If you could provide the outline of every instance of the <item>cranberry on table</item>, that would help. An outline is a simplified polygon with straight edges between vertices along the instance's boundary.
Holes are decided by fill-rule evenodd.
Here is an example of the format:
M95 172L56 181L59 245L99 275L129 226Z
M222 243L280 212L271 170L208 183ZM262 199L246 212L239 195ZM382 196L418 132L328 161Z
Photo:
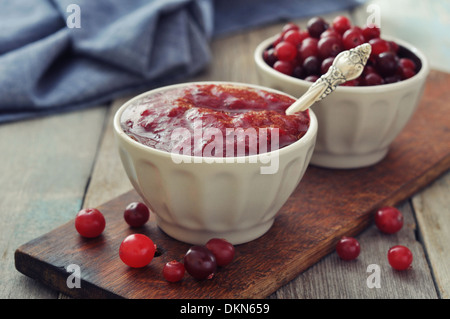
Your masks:
M78 233L82 236L88 238L94 238L99 236L104 231L106 223L103 215L98 209L92 208L86 208L78 212L75 219L75 227Z
M401 271L408 269L412 263L413 259L413 255L409 248L405 246L401 245L397 245L389 249L388 254L388 261L392 268Z
M119 256L122 261L127 265L133 268L140 268L144 267L150 263L155 255L156 247L151 239L145 235L141 234L133 234L126 237L122 242L119 249Z
M148 208L144 203L138 202L131 202L126 208L124 212L124 218L127 223L132 227L139 227L144 225L149 219L150 213Z
M349 237L343 236L339 241L336 246L336 251L339 257L342 259L347 261L356 259L359 256L360 252L360 245L358 241L354 238L353 237Z
M193 277L198 280L202 280L212 278L217 268L217 263L214 254L210 250L203 246L192 246L187 252L184 257L184 265L187 272Z
M175 260L172 260L164 265L163 270L163 275L166 280L170 282L177 282L182 280L184 276L185 272L185 268L183 264Z
M205 247L212 252L215 257L217 265L223 267L231 263L235 255L235 248L231 243L224 239L216 238L212 238L206 243Z
M398 209L394 207L387 206L381 208L376 212L375 217L375 223L377 228L381 231L388 234L392 234L397 232L403 227L404 219L402 213Z

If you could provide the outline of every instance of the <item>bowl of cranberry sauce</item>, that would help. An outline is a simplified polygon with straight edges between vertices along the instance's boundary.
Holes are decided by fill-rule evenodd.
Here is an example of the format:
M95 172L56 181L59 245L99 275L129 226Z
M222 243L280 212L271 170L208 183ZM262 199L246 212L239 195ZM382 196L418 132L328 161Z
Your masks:
M299 184L310 161L314 149L317 132L317 120L312 110L286 116L285 111L295 100L293 96L273 89L249 84L229 82L193 82L162 87L142 94L130 100L120 107L114 118L114 130L121 160L125 170L133 186L155 215L158 226L171 237L184 242L194 244L205 244L211 237L224 238L234 244L244 243L260 237L271 228L276 214Z
M374 165L385 158L393 141L406 125L417 107L422 95L429 69L429 64L424 54L417 48L402 40L382 34L380 29L373 25L362 27L352 25L349 19L343 16L338 16L330 22L318 17L311 18L304 28L292 23L286 24L278 34L261 42L253 53L261 85L280 90L297 97L305 93L315 80L327 72L336 55L343 51L364 43L369 43L373 50L360 78L342 84L331 94L311 107L318 119L319 127L315 149L310 164L328 168L349 169Z

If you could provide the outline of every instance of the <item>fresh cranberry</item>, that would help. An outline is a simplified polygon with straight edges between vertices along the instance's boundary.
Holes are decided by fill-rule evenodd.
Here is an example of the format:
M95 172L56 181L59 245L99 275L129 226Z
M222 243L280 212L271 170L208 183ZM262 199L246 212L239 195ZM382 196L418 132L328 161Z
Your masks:
M296 65L298 66L295 66L293 70L292 75L293 76L300 79L304 78L304 74L303 67L300 65Z
M212 252L215 257L217 265L223 267L231 263L235 255L235 248L231 243L224 239L212 238L207 242L205 246Z
M362 31L362 33L364 37L366 42L370 41L372 39L381 37L380 36L381 32L379 27L375 25L371 24L369 26L365 27Z
M217 265L215 257L210 250L203 246L192 246L187 252L184 257L184 265L186 270L190 275L196 279L201 280L209 278L213 278L212 277L216 271Z
M310 82L316 82L319 78L319 76L315 75L310 75L304 78L306 79L303 80Z
M76 216L75 221L75 227L78 233L82 236L87 238L91 238L98 237L104 231L106 223L103 215L98 209L94 208L87 208L79 211Z
M412 263L413 259L413 255L409 248L406 247L401 245L397 245L389 249L388 254L388 260L391 267L395 269L400 271L408 269Z
M144 203L138 202L134 202L129 204L126 208L124 212L124 218L127 223L132 227L140 227L142 226L149 220L150 212L148 208Z
M326 30L320 35L320 39L328 37L334 37L339 39L342 40L342 35L340 34L335 30L331 28L330 28Z
M399 45L394 41L388 41L390 48L391 51L395 53L398 53L399 47Z
M153 242L150 238L142 234L133 234L126 237L122 242L119 248L119 256L122 261L127 265L133 268L140 268L145 266L149 264L152 260L156 251L156 247Z
M398 82L402 80L401 75L397 74L393 74L395 75L385 77L384 80L385 84L389 84Z
M339 241L336 246L336 251L339 257L344 260L353 260L357 258L359 256L360 252L360 244L355 238L343 236Z
M297 54L297 50L295 46L291 43L289 42L283 41L281 42L275 46L275 54L280 61L291 61L295 58Z
M308 33L309 33L311 37L318 38L320 37L321 33L325 31L329 26L327 22L321 17L313 17L308 21L307 26Z
M332 64L333 64L335 57L329 57L325 59L324 59L321 64L321 74L325 74L329 69Z
M416 65L414 61L408 58L400 58L399 61L399 65L403 68L409 68L413 70L417 69L416 68Z
M318 45L318 51L320 58L324 59L330 57L334 57L340 53L343 49L342 41L339 39L335 37L327 37L319 40Z
M375 57L384 52L390 51L390 46L388 42L388 41L385 40L380 38L376 38L369 40L368 44L369 43L371 46L371 56L374 57Z
M413 69L407 68L402 68L402 79L405 80L403 79L408 79L415 75L416 73Z
M318 39L310 37L309 37L305 39L304 39L300 46L299 50L298 51L301 60L305 60L307 57L312 56L317 56L318 54Z
M292 44L295 46L297 46L301 44L301 42L309 35L305 32L301 32L298 30L291 30L287 32L286 32L283 37L283 40Z
M163 275L166 280L170 282L177 282L182 280L184 276L185 272L185 268L183 264L175 260L172 260L164 265L163 270Z
M296 30L296 31L300 30L300 27L296 24L291 22L286 24L285 24L282 29L282 33L283 35L288 32L292 30Z
M389 51L388 52L384 52L378 55L376 59L376 68L380 75L385 76L383 77L394 75L397 69L397 58L395 54Z
M358 86L358 80L357 82L355 78L354 80L350 80L345 82L339 85L344 86Z
M284 74L288 75L292 75L293 71L293 64L287 61L276 61L273 66L274 69Z
M342 35L344 32L351 28L351 23L349 19L345 16L343 16L342 15L334 18L332 22L332 28Z
M308 56L304 61L302 66L306 76L311 75L316 75L320 73L321 63L320 59L318 57L314 56Z
M351 49L365 43L365 40L360 28L354 27L353 27L344 32L342 40L344 48L347 50Z
M392 234L398 232L403 226L403 215L398 209L394 207L387 206L381 208L376 212L375 217L375 224L379 230L385 233Z
M266 63L270 66L273 67L274 64L277 60L277 58L275 54L275 49L273 48L269 48L263 52L263 58Z
M376 73L372 72L365 75L364 80L365 85L370 86L379 85L384 84L384 81L382 77Z

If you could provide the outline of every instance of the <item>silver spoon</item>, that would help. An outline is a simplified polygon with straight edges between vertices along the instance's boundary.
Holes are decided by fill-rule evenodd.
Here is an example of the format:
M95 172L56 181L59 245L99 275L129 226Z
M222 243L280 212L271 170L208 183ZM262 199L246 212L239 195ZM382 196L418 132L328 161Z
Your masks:
M334 91L338 85L350 80L355 79L360 76L371 53L371 44L365 43L349 50L340 52L334 60L327 73L323 74L318 80L313 83L306 93L302 95L299 99L286 109L285 114L290 115L307 109L316 102L324 98Z

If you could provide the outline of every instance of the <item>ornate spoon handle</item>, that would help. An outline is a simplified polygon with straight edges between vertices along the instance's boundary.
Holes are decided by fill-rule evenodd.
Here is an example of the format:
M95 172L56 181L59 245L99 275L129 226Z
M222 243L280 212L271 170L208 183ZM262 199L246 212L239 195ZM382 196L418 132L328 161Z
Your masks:
M303 95L287 109L285 113L288 115L307 109L316 102L324 98L334 91L338 85L350 80L355 79L360 76L371 53L371 44L366 43L352 49L339 53L334 60L327 73L323 75L315 82L312 85L304 95Z

